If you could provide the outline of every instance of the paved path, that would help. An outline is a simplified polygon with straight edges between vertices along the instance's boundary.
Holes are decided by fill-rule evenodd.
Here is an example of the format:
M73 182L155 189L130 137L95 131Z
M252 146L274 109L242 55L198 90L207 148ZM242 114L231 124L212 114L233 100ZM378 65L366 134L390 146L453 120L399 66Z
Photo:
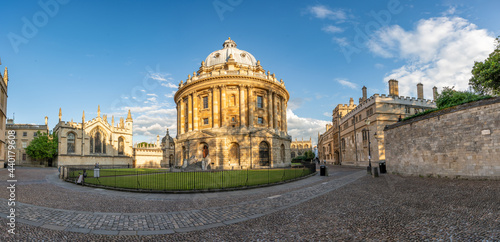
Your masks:
M163 234L192 231L222 226L244 221L262 216L297 205L346 185L366 175L366 171L355 171L348 175L332 179L317 176L310 178L309 182L324 178L325 182L273 196L222 207L214 207L195 210L161 213L109 213L76 211L43 207L21 203L16 203L16 218L18 222L49 229L85 233L115 235L140 235ZM73 189L85 189L90 192L110 192L99 189L95 189L62 183L55 178L51 178L53 182L65 187L69 187ZM9 210L7 199L0 199L0 215L5 218ZM178 199L180 196L165 196L161 194L154 194L145 199L174 198ZM128 196L144 196L144 194L116 192L117 195ZM237 192L243 194L247 192L254 193L260 191L257 189ZM213 195L231 196L228 192L212 194ZM195 194L180 194L184 196L192 196ZM308 183L307 179L302 183ZM274 187L268 189L278 189ZM290 186L294 185L293 181Z

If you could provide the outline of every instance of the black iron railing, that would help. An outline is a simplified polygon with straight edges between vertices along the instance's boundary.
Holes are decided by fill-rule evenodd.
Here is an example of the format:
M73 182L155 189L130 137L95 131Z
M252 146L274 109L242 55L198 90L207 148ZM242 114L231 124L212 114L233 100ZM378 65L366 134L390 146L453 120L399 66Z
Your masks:
M281 183L297 179L312 174L316 172L316 164L305 164L299 167L289 167L283 168L261 169L221 170L195 171L186 172L157 168L143 168L139 169L125 168L113 168L100 165L99 172L92 166L80 166L64 167L66 181L78 183L80 181L84 185L96 186L115 189L138 191L170 192L175 191L201 191L247 188Z

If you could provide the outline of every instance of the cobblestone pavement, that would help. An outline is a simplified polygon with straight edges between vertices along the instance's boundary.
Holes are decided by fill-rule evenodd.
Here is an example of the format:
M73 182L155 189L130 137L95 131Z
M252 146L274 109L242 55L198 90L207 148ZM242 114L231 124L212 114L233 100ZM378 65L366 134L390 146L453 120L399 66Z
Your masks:
M316 177L309 180L300 181L296 184L308 185L312 181L324 180L325 182L309 186L277 195L247 201L227 206L206 208L195 210L180 211L164 213L118 213L78 211L44 207L18 202L16 206L18 222L49 229L84 233L118 235L123 234L131 235L164 234L179 232L184 232L221 226L259 217L306 201L343 186L365 176L365 172L357 170L351 170L350 174L332 179ZM181 199L178 197L191 198L198 194L184 194L180 196L165 194L155 194L156 199ZM6 218L9 208L6 199L1 199L0 206L0 212ZM77 189L76 185L51 180L61 186ZM137 197L145 194L117 192L122 196ZM39 179L34 179L23 182L24 185L46 182ZM250 194L260 192L265 189L254 189L246 192ZM88 192L104 191L85 187ZM231 193L223 192L220 196L231 197ZM284 188L296 185L291 183L280 186ZM239 195L244 195L245 191L238 191ZM56 174L52 174L48 179L53 179ZM274 188L267 188L267 190L277 190Z
M25 205L18 206L19 210L32 209L38 214L19 212L20 216L33 219L46 219L51 223L41 224L25 219L16 225L17 234L13 236L7 234L5 214L0 221L0 241L22 241L29 240L62 241L183 241L191 240L202 241L274 241L323 240L333 241L356 240L412 241L419 240L500 241L500 190L499 181L454 180L450 179L407 177L385 174L376 179L365 175L359 170L350 170L342 175L337 175L348 169L335 167L327 178L318 176L280 186L236 192L231 194L238 199L245 196L244 192L248 192L252 198L225 206L215 206L211 202L206 208L169 212L154 212L118 213L91 211L75 211L64 209ZM227 199L232 197L226 193L213 193L214 197L203 197L203 200L220 202L217 196ZM131 198L125 192L117 200L148 202L145 198ZM186 202L175 195L162 202ZM102 190L90 190L81 193L91 193L99 197ZM127 225L144 230L119 230ZM109 230L97 230L90 226L101 226ZM40 184L26 184L25 186L34 188ZM173 218L177 223L162 223ZM256 198L259 193L264 193L267 197ZM77 190L90 188L71 186ZM59 190L67 191L67 189L59 186ZM4 206L5 201L0 201L0 205ZM279 190L287 191L279 194ZM162 199L153 197L147 199Z

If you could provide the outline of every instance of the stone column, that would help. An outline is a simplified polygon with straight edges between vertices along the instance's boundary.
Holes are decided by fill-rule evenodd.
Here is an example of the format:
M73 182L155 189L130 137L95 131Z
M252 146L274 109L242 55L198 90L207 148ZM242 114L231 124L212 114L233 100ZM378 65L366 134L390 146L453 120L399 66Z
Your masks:
M240 104L239 108L240 112L240 127L246 126L246 118L245 111L246 113L245 96L245 87L242 85L239 86L240 94Z
M287 133L287 105L286 100L285 98L283 102L284 110L283 108L284 120L284 131L286 135Z
M225 127L227 126L226 119L227 102L226 99L226 87L227 86L223 85L221 87L221 100L220 107L221 117L220 115L221 123L221 127Z
M268 127L272 129L273 127L274 129L273 122L273 107L272 96L273 94L271 90L268 90L268 100L267 104L268 108Z
M185 104L184 99L182 99L179 101L180 109L180 124L181 128L180 130L180 134L184 134L185 132L185 124L186 120L185 113Z
M281 130L283 131L287 130L285 129L286 119L286 115L285 104L285 100L282 96L281 98Z
M193 128L196 132L198 130L198 126L199 120L198 115L199 97L197 93L195 91L193 94Z
M181 121L180 116L181 118L180 113L180 101L178 101L176 106L177 112L177 133L180 134L180 119Z
M214 87L212 90L213 95L212 104L212 127L214 128L218 128L219 126L219 102L220 86L218 87Z
M193 95L191 92L188 96L188 132L193 130L193 112L192 110L193 106L192 102L193 100Z
M249 119L248 126L253 129L254 121L255 103L253 93L253 88L252 86L248 86L248 109L249 109L248 113Z
M274 129L278 129L279 127L277 125L278 118L277 117L278 113L277 115L277 98L278 98L277 94L273 92L273 99L272 97L273 101L273 127Z

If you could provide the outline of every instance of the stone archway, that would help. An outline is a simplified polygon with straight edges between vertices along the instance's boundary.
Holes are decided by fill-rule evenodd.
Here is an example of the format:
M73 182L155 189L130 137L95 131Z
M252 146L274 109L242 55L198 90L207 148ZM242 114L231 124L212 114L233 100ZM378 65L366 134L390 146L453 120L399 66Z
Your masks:
M259 165L262 166L270 166L270 158L269 145L267 142L263 141L259 144Z

